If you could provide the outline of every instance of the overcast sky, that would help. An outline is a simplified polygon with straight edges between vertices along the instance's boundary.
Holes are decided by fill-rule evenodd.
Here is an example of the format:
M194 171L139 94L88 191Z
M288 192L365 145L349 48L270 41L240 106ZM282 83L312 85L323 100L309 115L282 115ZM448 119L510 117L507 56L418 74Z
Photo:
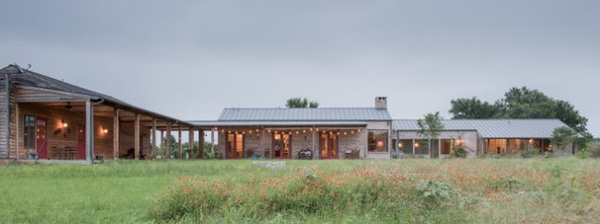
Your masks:
M171 1L1 1L0 63L2 67L15 62L24 67L31 63L31 70L118 98L134 105L184 120L216 120L224 107L284 107L286 99L293 97L305 97L319 102L322 107L373 107L375 96L388 96L388 110L395 119L417 119L428 113L439 111L446 118L452 118L448 112L452 99L476 96L492 103L512 87L526 86L541 91L552 98L569 101L589 120L588 129L595 135L600 134L600 0L589 0L433 1L421 0L415 1Z

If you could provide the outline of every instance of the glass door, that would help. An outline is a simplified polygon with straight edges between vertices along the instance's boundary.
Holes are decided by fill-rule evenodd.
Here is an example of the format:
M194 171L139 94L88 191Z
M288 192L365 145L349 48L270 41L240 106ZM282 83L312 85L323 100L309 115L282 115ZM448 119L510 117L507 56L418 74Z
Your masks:
M228 133L230 134L227 134L226 155L226 159L238 159L243 158L243 153L244 137L242 134Z
M291 154L291 136L288 132L288 134L284 133L275 133L273 136L273 145L272 150L273 158L276 159L289 159Z
M320 136L320 155L321 159L333 159L337 158L338 144L338 138L337 134L331 133L321 133Z

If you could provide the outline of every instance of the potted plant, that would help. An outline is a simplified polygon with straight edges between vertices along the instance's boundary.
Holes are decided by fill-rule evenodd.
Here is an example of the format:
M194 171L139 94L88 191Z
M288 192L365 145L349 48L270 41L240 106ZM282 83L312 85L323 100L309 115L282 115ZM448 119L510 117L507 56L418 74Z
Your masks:
M28 159L37 160L38 156L38 154L34 152L35 153L30 153L26 154L28 155Z

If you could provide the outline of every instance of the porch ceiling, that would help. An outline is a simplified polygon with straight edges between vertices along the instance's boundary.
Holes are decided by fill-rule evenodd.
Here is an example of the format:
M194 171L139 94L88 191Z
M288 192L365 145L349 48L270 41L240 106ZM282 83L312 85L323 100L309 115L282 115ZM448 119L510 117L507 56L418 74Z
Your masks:
M38 102L34 103L30 102L23 103L19 103L19 105L33 106L42 107L61 112L77 113L84 117L86 112L85 105L85 101L76 101L72 102ZM176 124L181 124L188 129L191 125L186 123L182 123L176 120L162 117L156 117L146 114L140 114L140 126L151 127L154 118L156 121L157 127L164 127L166 130L166 126L170 123L172 127L177 127ZM95 117L112 119L114 115L114 107L103 104L99 104L94 107L94 115ZM135 122L136 112L122 109L119 109L119 117L121 122L124 123ZM71 106L68 109L67 106Z

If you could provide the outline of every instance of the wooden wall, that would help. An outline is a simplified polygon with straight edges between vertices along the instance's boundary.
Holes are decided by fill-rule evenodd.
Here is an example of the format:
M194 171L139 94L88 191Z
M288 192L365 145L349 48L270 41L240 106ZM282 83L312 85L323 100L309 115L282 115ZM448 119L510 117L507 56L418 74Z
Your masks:
M9 141L9 125L8 112L9 114L8 108L9 104L8 103L8 89L6 83L6 78L8 75L4 74L0 76L0 159L7 159L9 155L8 145Z
M85 125L85 114L81 113L76 113L63 108L52 108L36 103L28 103L26 104L19 104L19 115L18 119L19 125L19 159L27 159L27 153L35 152L35 148L24 148L23 135L23 120L25 115L32 115L38 117L43 117L47 118L48 148L54 147L77 146L77 124ZM112 130L110 130L112 126L112 118L109 119L96 117L94 125L94 146L96 156L112 157ZM11 149L11 158L17 158L17 149ZM108 134L101 131L105 127L109 129ZM66 128L62 126L63 122L69 124ZM12 132L13 137L15 132Z
M124 122L120 124L121 133L120 131L120 151L118 154L119 156L126 154L128 149L134 148L134 122ZM141 154L145 155L148 159L150 151L150 129L145 126L140 125L140 133L141 143L140 145L142 152ZM104 158L113 158L111 156ZM112 142L112 136L111 139Z

